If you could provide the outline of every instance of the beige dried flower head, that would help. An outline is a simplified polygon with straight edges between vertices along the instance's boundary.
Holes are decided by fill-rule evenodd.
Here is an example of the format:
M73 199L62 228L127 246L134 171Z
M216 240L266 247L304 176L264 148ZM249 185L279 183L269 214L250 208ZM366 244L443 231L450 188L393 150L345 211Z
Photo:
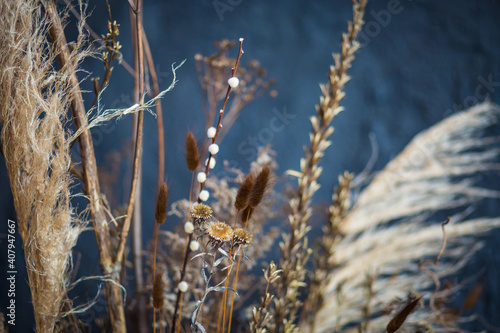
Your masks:
M246 246L251 242L253 238L253 234L241 228L236 228L234 232L234 246L241 245Z
M212 222L207 226L206 233L209 238L209 243L215 246L220 246L227 242L229 242L233 239L234 233L233 229L229 225L224 222Z
M206 205L202 203L196 203L192 206L191 211L191 217L193 221L197 225L203 225L208 221L212 219L213 215L213 211L210 206Z

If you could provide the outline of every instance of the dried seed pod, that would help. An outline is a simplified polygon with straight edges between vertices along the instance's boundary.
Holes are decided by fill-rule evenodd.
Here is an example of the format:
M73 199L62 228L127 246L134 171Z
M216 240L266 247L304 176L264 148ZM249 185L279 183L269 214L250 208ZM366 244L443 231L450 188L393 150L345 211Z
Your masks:
M167 183L163 183L159 190L157 198L155 213L155 219L156 223L160 224L164 223L166 219L167 207L168 188L166 184Z
M254 178L253 173L250 173L246 178L240 187L236 197L235 202L234 204L237 210L241 210L245 209L248 205L250 197L254 183Z
M268 185L270 174L270 166L265 166L258 175L253 186L249 201L249 207L254 208L258 206L262 199L264 195Z
M164 303L163 290L164 289L162 275L161 273L157 273L154 280L152 296L153 296L153 305L155 309L159 309L163 307Z
M216 247L221 246L225 243L229 242L233 239L234 233L233 229L229 225L224 222L212 222L207 226L206 233L209 238L209 243Z
M241 228L236 228L234 232L234 238L233 242L234 246L242 245L245 246L249 244L252 241L253 237L252 233L249 232Z
M202 225L206 223L207 221L211 220L213 216L213 212L210 206L206 205L202 203L196 203L192 206L191 211L191 218L196 225Z
M189 131L186 137L186 161L188 169L192 172L196 170L199 164L199 153L198 148L195 137L194 136L191 131Z

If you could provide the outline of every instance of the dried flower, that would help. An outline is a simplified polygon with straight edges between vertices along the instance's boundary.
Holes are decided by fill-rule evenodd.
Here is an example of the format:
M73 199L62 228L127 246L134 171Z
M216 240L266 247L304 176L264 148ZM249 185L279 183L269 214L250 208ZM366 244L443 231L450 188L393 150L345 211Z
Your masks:
M153 298L153 305L155 309L159 309L163 307L164 303L163 288L164 290L162 275L161 273L157 273L155 277L153 286L153 290L152 294Z
M200 203L196 203L192 206L191 211L191 217L194 222L198 225L202 225L204 224L213 217L213 212L210 206Z
M252 240L253 237L252 233L249 232L241 228L236 228L234 232L234 246L241 245L245 246L249 244Z
M214 127L210 127L209 129L208 127L207 133L207 137L210 138L214 138L216 133L216 128Z
M155 216L156 223L160 224L164 223L166 218L167 206L168 188L166 184L167 183L163 183L158 193L156 205Z
M195 137L194 136L191 131L189 131L186 137L186 161L188 168L191 172L195 171L198 166L199 162L199 153Z
M234 233L233 229L229 225L224 222L211 222L207 227L206 233L208 234L209 238L209 242L214 246L220 246L224 243L232 240Z
M210 195L208 191L206 190L202 190L199 194L199 199L202 201L207 201Z

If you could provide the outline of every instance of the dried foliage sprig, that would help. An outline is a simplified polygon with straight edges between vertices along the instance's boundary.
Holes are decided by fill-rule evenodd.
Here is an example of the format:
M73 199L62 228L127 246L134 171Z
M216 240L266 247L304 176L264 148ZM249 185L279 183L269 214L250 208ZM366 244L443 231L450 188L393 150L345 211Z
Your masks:
M235 59L229 58L228 54L232 48L238 45L236 41L222 40L214 43L217 50L215 53L209 56L195 55L196 66L198 74L199 81L202 88L202 105L206 120L206 129L213 125L217 115L217 103L223 98L226 91L226 87L223 83L225 79L230 73L229 69L235 61ZM275 97L278 93L274 90L270 90L274 83L274 79L267 79L267 73L257 60L249 60L245 65L240 65L239 76L240 82L238 87L233 96L233 100L229 108L226 112L222 124L222 128L219 134L219 141L222 141L229 129L237 119L242 110L257 98L269 92L270 97ZM206 150L208 145L204 144L202 151Z
M45 38L50 24L42 15L38 2L25 0L0 2L0 28L3 32L0 36L0 66L2 73L0 80L0 112L2 153L5 159L17 216L18 230L23 242L28 281L30 288L37 332L54 332L57 321L61 318L69 281L68 271L71 267L71 252L82 229L70 202L71 174L70 141L65 130L68 119L67 115L75 87L68 82L82 59L90 53L82 49L84 38L79 25L79 34L73 51L66 53L67 66L62 66L58 72L52 67L61 49L54 50Z
M231 72L231 76L227 81L228 84L222 108L219 113L219 117L217 125L213 131L208 135L212 142L208 150L209 152L204 173L202 175L199 180L200 186L198 198L198 203L208 199L208 191L204 190L205 184L212 164L213 155L217 154L219 148L216 143L218 135L222 127L222 121L227 103L229 99L230 93L232 88L236 88L240 81L235 77L243 51L243 38L240 38L239 43L240 43L238 55L234 66ZM186 273L186 268L191 250L189 245L192 240L193 234L192 232L188 234L182 267L180 271L180 280L183 281ZM179 312L180 302L183 292L178 290L176 299L175 308L173 314L171 333L174 333L176 328L178 312ZM194 320L193 324L197 322Z
M311 144L305 151L305 156L300 162L300 172L292 171L288 173L297 176L299 185L297 192L290 200L290 207L291 211L288 217L291 229L289 234L283 235L283 241L280 245L283 258L279 266L283 271L282 277L278 282L275 306L274 330L277 332L293 330L297 311L300 305L299 297L299 288L303 286L306 273L304 266L308 259L311 252L309 248L305 237L310 227L308 221L312 213L311 202L312 196L319 189L318 177L322 174L322 169L318 164L328 146L332 143L328 139L334 130L331 123L334 118L342 109L339 104L345 93L343 92L344 86L349 79L347 72L354 58L354 53L360 48L356 38L363 25L363 18L366 0L353 0L353 20L348 23L348 32L343 34L341 44L341 53L333 55L334 63L329 72L329 81L321 86L320 104L316 106L317 116L311 116L312 130L310 137Z
M261 299L261 303L259 308L254 307L252 311L252 317L250 323L250 333L265 333L269 331L267 326L272 318L271 312L266 311L271 302L274 296L270 290L271 287L280 277L281 270L277 269L277 267L272 260L269 266L264 272L264 278L266 281L266 288L264 294Z
M335 190L332 199L332 204L329 208L329 217L327 222L323 229L323 235L317 245L314 257L314 262L315 266L313 270L310 284L308 297L303 310L302 318L308 318L302 322L308 325L308 330L314 331L314 325L317 313L322 306L324 301L324 293L328 280L328 275L335 265L331 260L341 236L341 224L347 213L350 207L350 190L353 174L345 172L339 178L339 184Z

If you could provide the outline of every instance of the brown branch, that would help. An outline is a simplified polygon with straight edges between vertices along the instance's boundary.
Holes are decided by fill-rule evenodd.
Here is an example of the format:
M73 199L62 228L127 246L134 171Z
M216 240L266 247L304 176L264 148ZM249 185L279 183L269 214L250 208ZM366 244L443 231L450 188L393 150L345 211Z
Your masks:
M192 239L193 234L191 233L188 237L185 250L185 254L183 260L183 264L182 268L180 272L181 273L180 282L184 279L189 255L190 253L190 249L189 245ZM231 88L228 83L228 87L225 99L221 110L219 115L219 119L214 138L212 139L212 143L215 143L219 132L221 127L221 123L224 112L229 96ZM176 326L177 313L179 309L180 299L182 292L178 291L176 299L176 303L173 315L172 325L171 332L174 333ZM232 70L231 78L235 76L239 63L241 57L243 53L242 45L243 43L243 38L240 38L240 44L238 56L235 65ZM210 161L213 156L210 152L205 170L205 174L208 176L209 171ZM205 182L200 184L200 188L199 193L203 190ZM198 203L202 202L198 197ZM179 314L180 316L183 314Z
M83 179L85 186L84 192L89 196L89 204L91 216L100 258L100 266L102 274L116 282L119 282L117 271L114 269L112 257L112 248L107 221L101 204L97 167L90 131L87 129L78 137L83 173ZM50 0L41 2L51 23L49 34L55 49L59 51L58 60L61 67L74 65L69 61L70 53L60 18L58 14L55 2ZM113 332L126 332L126 326L123 305L122 292L120 287L117 283L105 282L108 303L109 319ZM76 129L82 126L87 126L87 116L75 68L72 70L73 74L68 78L72 94L71 99L71 107Z
M222 108L219 113L219 117L218 122L216 129L216 133L212 140L212 144L216 143L217 138L222 127L222 120L225 110L229 97L231 89L231 85L228 86L226 94L223 104ZM234 77L238 68L239 62L241 57L243 53L242 46L243 42L243 38L240 38L240 43L239 50L235 65L232 69L231 77ZM206 167L205 168L205 173L208 177L210 163L212 155L209 151L209 154ZM205 182L200 184L200 192L204 189ZM198 197L199 204L201 201Z

